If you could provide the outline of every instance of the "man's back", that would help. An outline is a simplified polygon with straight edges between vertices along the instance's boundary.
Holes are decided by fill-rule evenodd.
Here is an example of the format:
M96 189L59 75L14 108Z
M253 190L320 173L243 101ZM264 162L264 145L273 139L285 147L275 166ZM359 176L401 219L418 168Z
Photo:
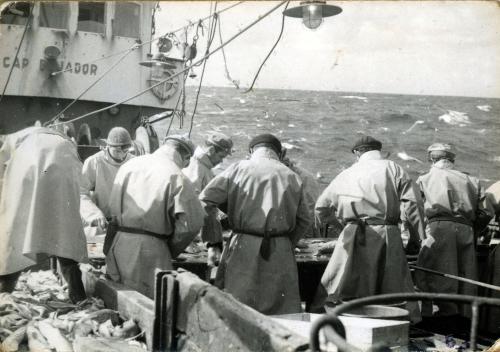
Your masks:
M121 167L116 176L110 200L110 208L113 215L117 217L118 223L117 232L106 256L107 272L112 280L121 282L150 297L154 296L154 269L172 270L171 259L176 257L192 240L203 224L203 210L191 183L181 172L182 158L178 150L167 144L150 155L145 155L132 159Z
M201 193L200 197L209 214L213 214L212 207L217 206L226 209L230 226L233 231L231 240L226 244L217 273L215 284L231 294L240 301L265 314L282 314L300 312L300 303L297 270L293 249L294 245L306 230L310 222L310 217L303 196L303 186L298 175L287 168L279 159L278 154L281 149L281 143L273 135L261 135L254 138L250 144L251 158L234 164L213 179ZM258 139L264 139L271 144L254 148Z
M321 222L331 224L340 219L345 226L337 241L334 251L321 280L315 299L315 308L322 306L326 298L335 302L377 294L396 292L413 292L413 286L404 251L399 226L400 219L407 224L410 232L410 242L416 243L423 232L421 215L419 211L411 179L401 167L392 161L383 159L380 150L382 143L378 142L372 149L366 150L353 149L357 154L358 161L336 177L319 198L316 204L316 213ZM413 320L418 320L419 315L417 306L413 304L407 307Z
M445 216L462 217L472 222L475 220L481 189L477 179L452 168L451 163L438 163L437 166L433 166L428 173L420 177L417 181L425 197L425 214L427 218L432 218L438 216Z
M45 128L29 128L12 136L12 141L3 145L2 152L6 157L3 175L3 187L0 199L0 252L3 256L0 261L0 275L21 270L35 263L42 254L59 256L80 261L84 260L87 255L83 230L79 214L79 178L81 166L75 147L70 140L56 132Z
M333 200L333 205L337 210L337 218L347 220L353 220L358 217L385 220L391 223L397 223L400 216L400 197L405 185L412 183L400 166L389 160L382 159L379 151L371 151L362 155L359 161L341 173L334 179L321 198L327 197Z
M302 183L299 177L278 160L266 157L258 150L250 159L232 165L220 175L228 180L227 189L227 213L231 227L238 230L262 234L266 231L286 232L292 230L295 226L295 220L299 203L303 201L302 196Z
M133 158L121 167L116 176L110 202L111 211L113 215L118 215L118 219L121 225L138 228L161 234L169 234L174 230L171 217L175 215L167 212L174 207L175 199L179 197L182 191L185 196L186 190L183 186L187 181L178 165L170 159L160 156L164 151L160 150L154 153ZM188 200L197 199L190 184L187 191L189 195Z

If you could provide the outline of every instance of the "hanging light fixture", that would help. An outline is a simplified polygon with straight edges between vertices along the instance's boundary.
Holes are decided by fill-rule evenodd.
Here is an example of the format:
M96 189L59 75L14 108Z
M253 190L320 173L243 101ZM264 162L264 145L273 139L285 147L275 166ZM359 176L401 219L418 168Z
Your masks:
M148 54L149 57L152 57L152 59L140 62L139 64L142 66L148 67L154 70L173 69L177 68L174 62L177 59L168 58L165 54L161 53L156 53L153 57Z
M283 12L284 15L289 17L302 18L303 23L307 28L311 29L315 29L319 27L323 21L323 17L328 17L336 15L342 12L342 10L340 7L326 4L326 1L320 0L309 0L301 2L299 6L288 9Z

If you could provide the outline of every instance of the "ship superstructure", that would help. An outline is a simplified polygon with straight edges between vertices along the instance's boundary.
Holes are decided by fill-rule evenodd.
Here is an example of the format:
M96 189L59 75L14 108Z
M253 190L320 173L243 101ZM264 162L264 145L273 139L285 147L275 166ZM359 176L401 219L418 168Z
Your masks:
M139 65L152 59L151 46L154 29L154 18L155 2L140 1L134 2L101 2L14 2L3 4L0 22L0 88L3 92L0 103L0 134L7 134L33 124L38 120L43 123L63 112L62 119L71 119L124 100L181 71L185 67L182 59L168 59L168 65ZM89 125L93 138L104 138L111 127L120 125L132 130L139 125L142 117L172 111L177 106L184 82L183 75L178 75L170 82L164 83L125 103L87 118L75 122L76 128L85 122Z

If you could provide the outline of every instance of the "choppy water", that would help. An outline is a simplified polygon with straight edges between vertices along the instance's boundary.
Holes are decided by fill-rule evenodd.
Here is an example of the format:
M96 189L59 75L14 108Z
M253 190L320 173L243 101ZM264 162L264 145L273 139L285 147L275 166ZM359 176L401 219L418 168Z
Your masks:
M404 166L414 178L429 168L426 153L427 146L435 142L450 142L456 145L458 153L456 163L457 168L479 177L486 186L500 179L500 99L479 98L352 93L260 89L247 94L233 88L202 88L194 121L192 137L195 142L202 143L204 134L211 130L217 130L234 137L236 152L223 163L222 168L232 162L246 157L249 140L258 133L272 133L279 137L288 150L288 156L319 177L322 184L327 185L339 172L353 163L355 159L349 149L361 133L372 135L383 142L383 150L390 153L389 158ZM183 128L179 130L179 121L173 123L175 132L185 132L189 130L190 119L197 88L188 87L187 112Z

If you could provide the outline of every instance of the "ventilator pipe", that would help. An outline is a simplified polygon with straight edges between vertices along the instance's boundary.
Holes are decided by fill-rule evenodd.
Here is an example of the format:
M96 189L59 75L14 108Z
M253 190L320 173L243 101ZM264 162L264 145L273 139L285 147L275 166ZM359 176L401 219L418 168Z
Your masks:
M409 265L410 268L422 271L436 275L452 279L459 281L464 282L478 286L484 287L490 289L497 291L500 291L500 286L493 285L466 278L437 271L421 267L414 265Z

